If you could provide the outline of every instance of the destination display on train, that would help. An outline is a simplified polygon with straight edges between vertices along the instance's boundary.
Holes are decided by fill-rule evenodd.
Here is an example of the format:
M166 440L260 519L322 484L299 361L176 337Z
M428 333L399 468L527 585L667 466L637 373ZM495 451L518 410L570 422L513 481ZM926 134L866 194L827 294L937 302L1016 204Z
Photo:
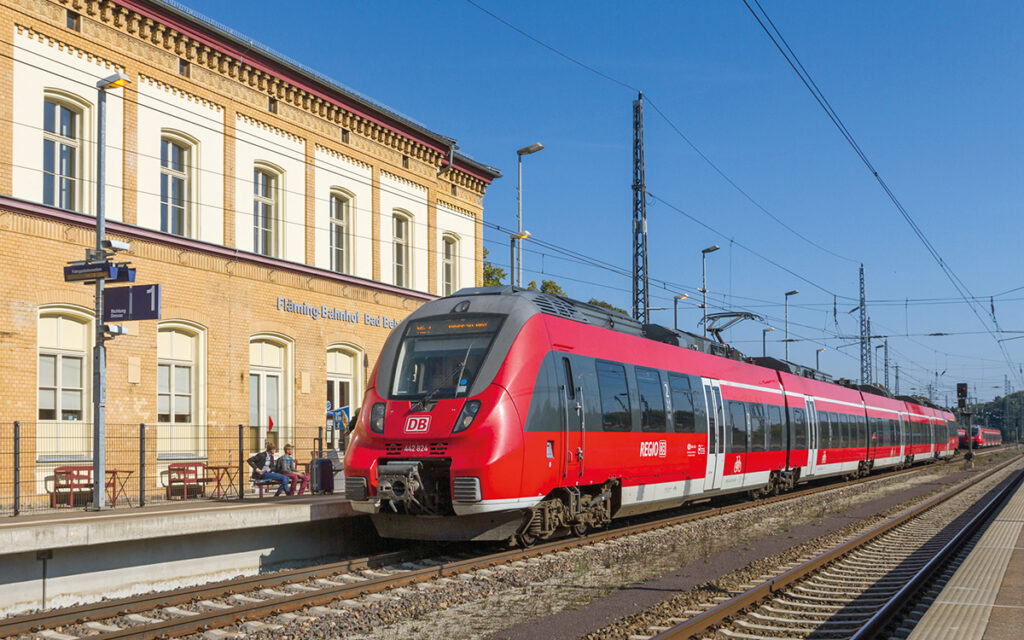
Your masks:
M473 317L449 318L433 319L412 323L407 334L413 336L446 335L466 333L496 332L500 319L489 316L475 316Z

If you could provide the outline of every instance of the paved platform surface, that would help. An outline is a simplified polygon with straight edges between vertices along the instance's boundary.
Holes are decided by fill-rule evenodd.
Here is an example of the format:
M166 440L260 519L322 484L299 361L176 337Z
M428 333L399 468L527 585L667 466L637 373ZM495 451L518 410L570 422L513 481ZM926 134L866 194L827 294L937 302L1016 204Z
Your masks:
M1022 485L1002 509L981 537L976 545L909 636L911 640L955 639L960 640L1001 640L1024 637L1024 485Z
M40 513L0 519L0 555L54 549L234 530L252 527L254 522L267 526L311 522L356 515L342 493L330 495L315 495L216 500L196 499L172 503L161 503L140 508L95 512L79 509Z

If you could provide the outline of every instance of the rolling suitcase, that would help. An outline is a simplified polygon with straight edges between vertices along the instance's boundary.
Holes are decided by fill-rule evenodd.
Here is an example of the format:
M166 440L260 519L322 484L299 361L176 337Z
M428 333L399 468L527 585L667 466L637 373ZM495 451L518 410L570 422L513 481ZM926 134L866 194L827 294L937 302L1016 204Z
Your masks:
M332 494L334 491L334 477L333 466L330 460L326 458L313 459L310 476L311 474L312 493Z

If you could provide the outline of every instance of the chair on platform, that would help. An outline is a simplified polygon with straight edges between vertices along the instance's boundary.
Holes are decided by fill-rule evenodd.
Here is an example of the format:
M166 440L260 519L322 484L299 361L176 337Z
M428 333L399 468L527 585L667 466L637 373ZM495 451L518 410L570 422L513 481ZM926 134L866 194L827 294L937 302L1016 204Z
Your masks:
M213 478L207 477L206 466L204 462L187 462L183 463L173 463L168 466L168 471L166 491L168 501L173 499L173 488L181 486L181 496L183 500L189 498L189 487L196 487L195 493L197 497L205 497L205 487L207 483L212 482Z

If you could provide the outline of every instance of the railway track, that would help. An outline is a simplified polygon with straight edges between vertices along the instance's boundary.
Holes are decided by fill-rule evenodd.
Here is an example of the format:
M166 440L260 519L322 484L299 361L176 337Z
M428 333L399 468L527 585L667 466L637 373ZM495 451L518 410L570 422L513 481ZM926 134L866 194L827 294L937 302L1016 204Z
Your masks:
M219 582L214 584L97 603L0 620L0 637L34 637L63 640L87 636L99 640L122 638L169 638L235 626L244 631L276 630L280 625L260 621L272 618L284 622L347 614L349 609L360 605L351 600L483 569L490 569L532 558L763 505L797 499L812 494L929 469L925 466L879 474L846 482L833 482L757 501L702 507L697 512L691 507L688 512L590 534L584 538L558 540L523 549L506 550L472 557L431 556L437 549L419 548L326 565ZM207 636L218 637L215 631Z
M1020 460L1016 457L929 500L844 543L820 551L784 567L780 573L762 576L759 581L702 606L633 631L630 640L681 640L685 638L789 639L804 638L849 638L864 640L880 637L903 637L893 630L909 604L946 565L1024 479L1024 471L1017 469L997 484L992 477Z

